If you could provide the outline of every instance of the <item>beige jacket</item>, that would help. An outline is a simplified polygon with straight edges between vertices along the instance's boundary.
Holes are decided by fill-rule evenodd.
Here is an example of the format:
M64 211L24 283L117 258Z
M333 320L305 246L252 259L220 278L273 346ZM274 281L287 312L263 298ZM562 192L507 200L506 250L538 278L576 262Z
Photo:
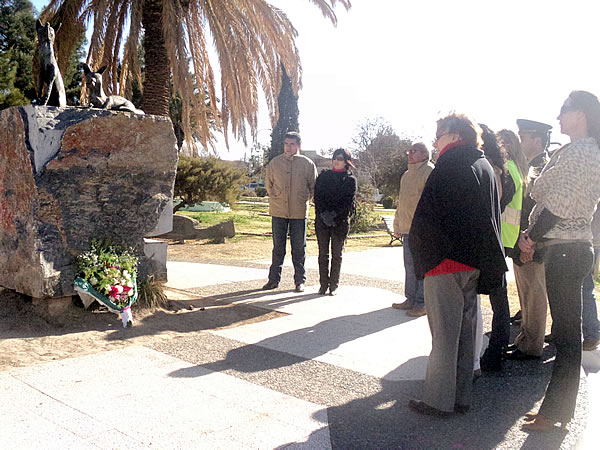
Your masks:
M308 158L298 153L290 158L284 153L273 158L267 167L266 188L269 195L269 212L271 216L292 219L304 219L308 217L309 201L313 196L317 171L314 163Z
M394 223L394 230L395 234L400 235L409 233L414 214L426 182L434 167L432 163L426 161L419 163L408 165L408 169L401 178L400 189L398 197Z

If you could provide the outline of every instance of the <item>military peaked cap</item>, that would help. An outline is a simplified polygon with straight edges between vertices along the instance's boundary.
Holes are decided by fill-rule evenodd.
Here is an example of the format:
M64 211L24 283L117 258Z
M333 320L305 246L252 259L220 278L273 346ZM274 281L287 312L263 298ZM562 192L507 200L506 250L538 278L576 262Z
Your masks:
M516 121L520 132L526 132L538 134L543 135L549 133L552 128L550 125L543 123L530 120L523 119L519 119Z

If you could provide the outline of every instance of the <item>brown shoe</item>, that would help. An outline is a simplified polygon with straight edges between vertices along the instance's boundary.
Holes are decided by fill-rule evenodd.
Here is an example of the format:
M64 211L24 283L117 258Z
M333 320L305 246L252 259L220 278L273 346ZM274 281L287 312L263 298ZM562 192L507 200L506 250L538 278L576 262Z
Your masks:
M593 351L597 349L600 344L600 340L587 338L583 340L582 346L582 350L585 351Z
M413 317L420 317L426 315L426 308L422 307L413 307L413 308L407 311L407 315Z
M566 429L566 424L556 425L556 421L553 421L542 416L537 413L533 418L529 419L525 416L525 421L521 428L526 431L539 432L549 432L554 431L560 429Z
M392 304L392 308L402 310L409 310L413 308L413 304L407 300L401 303L394 303Z

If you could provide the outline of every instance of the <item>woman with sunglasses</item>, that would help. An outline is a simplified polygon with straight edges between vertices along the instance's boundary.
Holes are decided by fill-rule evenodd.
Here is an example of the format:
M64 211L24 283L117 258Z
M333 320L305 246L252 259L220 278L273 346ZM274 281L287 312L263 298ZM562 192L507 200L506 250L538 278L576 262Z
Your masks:
M530 431L551 431L558 422L564 428L574 415L579 383L581 358L582 282L591 269L593 256L591 244L592 238L591 223L593 214L600 199L600 148L600 103L594 94L583 91L573 91L564 103L558 117L562 133L570 136L570 143L553 152L550 160L534 183L531 194L536 204L530 215L528 229L520 235L519 244L523 259L532 261L534 253L543 253L548 300L553 321L552 330L553 341L556 347L556 356L550 381L539 411L526 414L523 429Z
M315 228L319 249L318 261L319 265L320 283L319 295L325 295L329 288L329 295L335 295L339 284L343 248L349 230L348 219L353 210L356 190L356 181L351 172L353 165L350 151L340 148L334 151L332 158L332 169L321 172L315 183L314 200L316 216L315 223ZM329 270L329 252L331 244L331 270Z

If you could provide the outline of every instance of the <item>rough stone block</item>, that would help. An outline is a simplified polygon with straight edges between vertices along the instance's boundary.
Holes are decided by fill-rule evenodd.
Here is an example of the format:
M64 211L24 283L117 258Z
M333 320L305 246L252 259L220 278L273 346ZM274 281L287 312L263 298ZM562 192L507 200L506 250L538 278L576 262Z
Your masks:
M72 283L75 275L74 256L88 248L90 240L105 238L137 248L143 260L143 238L156 230L161 216L172 200L177 163L177 150L171 122L168 118L94 109L39 107L30 106L0 110L0 285L35 298L63 297L74 294Z

